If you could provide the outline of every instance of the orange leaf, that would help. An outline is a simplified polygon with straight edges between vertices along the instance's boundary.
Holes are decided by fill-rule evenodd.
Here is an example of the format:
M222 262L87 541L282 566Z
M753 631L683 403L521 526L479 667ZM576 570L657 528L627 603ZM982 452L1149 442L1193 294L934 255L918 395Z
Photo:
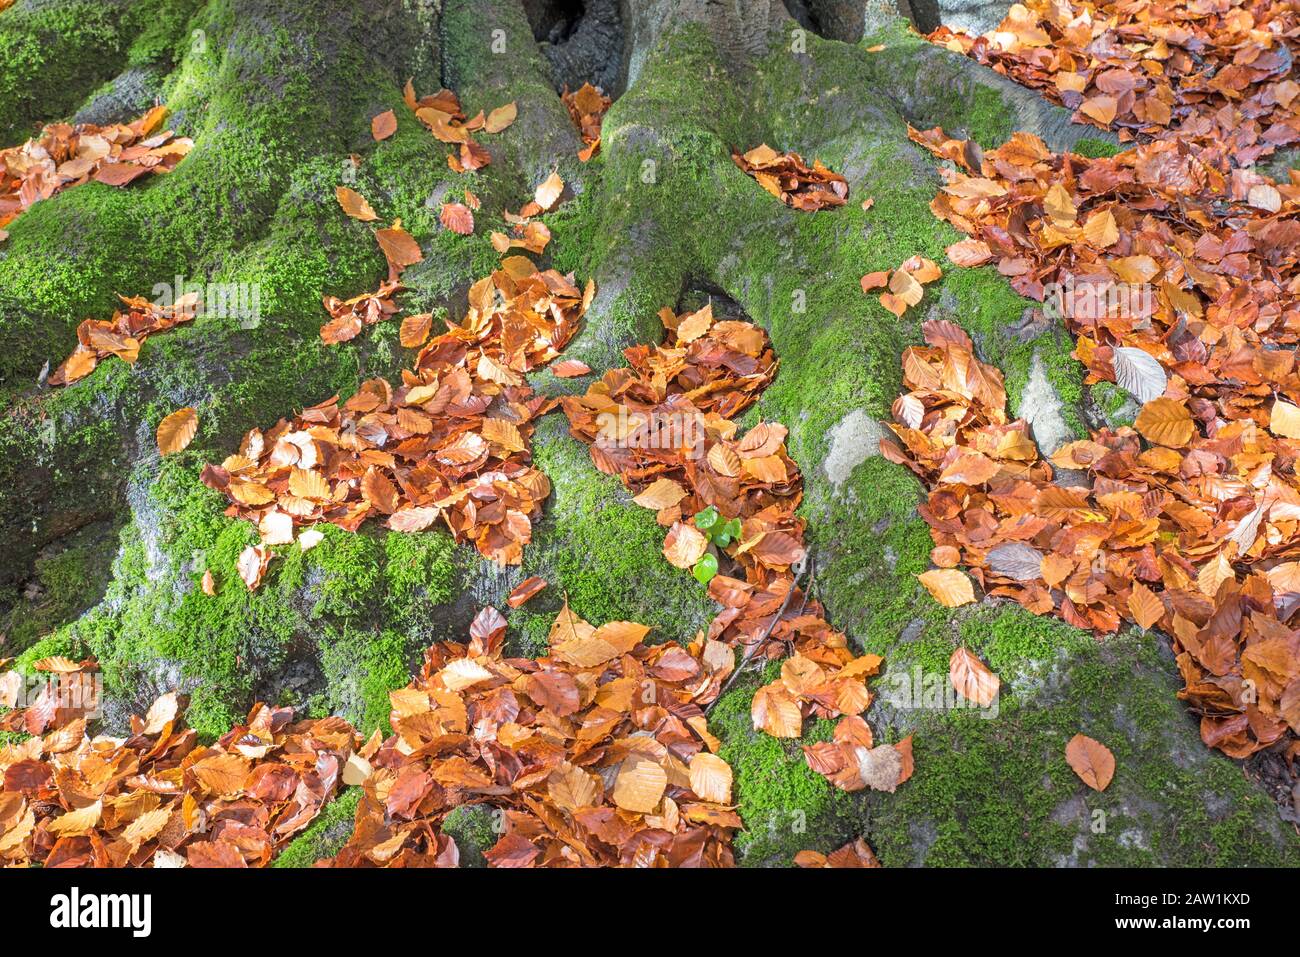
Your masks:
M156 434L157 444L161 454L166 455L180 452L188 446L196 434L199 423L196 410L191 407L185 407L166 416L159 424Z
M469 235L473 233L474 227L474 219L472 211L462 203L446 203L441 208L439 218L444 227L461 235Z
M372 221L378 218L373 209L364 197L357 192L345 186L338 186L335 191L337 200L340 206L348 216L361 221Z
M1165 612L1165 608L1159 596L1149 588L1140 582L1135 582L1127 601L1127 606L1135 622L1144 630L1150 629L1160 621Z
M950 680L955 690L965 698L983 707L989 707L996 698L1000 687L1000 679L985 666L977 656L964 647L956 648L950 658Z
M373 117L371 122L372 136L375 141L381 141L393 135L398 127L394 112L390 109Z
M919 580L935 600L946 607L954 607L973 602L975 598L971 581L966 575L954 568L930 570L917 576Z
M1115 771L1115 760L1109 749L1095 740L1080 733L1075 735L1067 744L1065 753L1067 762L1084 783L1096 791L1104 791L1111 781Z
M548 586L544 578L533 576L526 579L513 589L507 598L507 604L512 608L518 608Z
M517 103L512 101L489 112L484 125L484 131L490 134L496 134L509 127L515 120L517 116Z

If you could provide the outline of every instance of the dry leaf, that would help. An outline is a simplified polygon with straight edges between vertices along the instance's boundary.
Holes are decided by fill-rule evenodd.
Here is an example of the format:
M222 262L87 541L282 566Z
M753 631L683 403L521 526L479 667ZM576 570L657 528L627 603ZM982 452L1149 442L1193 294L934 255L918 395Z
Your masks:
M1080 733L1075 735L1067 744L1065 753L1067 762L1084 783L1096 791L1104 791L1111 781L1115 771L1115 761L1113 755L1105 746L1093 739Z
M156 438L159 450L162 455L175 454L185 449L196 435L199 423L196 410L191 407L186 407L169 414L161 420L157 429Z

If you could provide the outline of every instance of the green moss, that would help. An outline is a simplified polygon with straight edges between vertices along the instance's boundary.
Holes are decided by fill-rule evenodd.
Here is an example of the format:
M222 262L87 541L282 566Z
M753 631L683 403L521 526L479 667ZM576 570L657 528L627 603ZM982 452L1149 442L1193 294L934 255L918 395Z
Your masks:
M63 550L36 559L34 567L38 591L32 598L16 600L0 629L6 636L3 650L9 657L21 652L58 626L70 620L94 603L103 592L108 574L102 530L96 529L72 536Z
M460 857L460 867L482 868L488 866L483 854L498 841L499 812L486 805L460 805L451 811L443 822L442 830L455 841Z
M321 638L321 667L326 679L327 696L319 711L336 714L340 709L352 716L359 730L367 736L378 728L382 733L389 733L390 691L406 686L418 661L418 651L404 635L394 631L374 629L367 631L346 627L328 630Z
M1091 385L1088 389L1090 397L1100 410L1106 421L1113 428L1132 425L1140 408L1136 401L1125 391L1112 383L1103 381Z
M361 787L351 787L346 789L327 804L315 820L284 849L273 862L272 866L278 868L311 868L319 860L331 857L339 851L351 836L356 808L361 795Z
M1098 158L1115 156L1123 150L1122 146L1100 139L1092 137L1082 137L1074 143L1074 152L1089 158Z
M960 636L962 643L981 657L995 673L1010 675L1031 663L1054 660L1062 651L1077 653L1088 649L1096 642L1091 636L1055 618L1034 615L1018 605L1005 604L981 607L960 622Z
M131 18L122 18L110 5L82 0L63 0L47 4L20 5L8 11L0 22L0 143L11 146L29 137L42 122L60 119L71 113L83 97L101 81L119 71L126 52Z
M567 435L566 420L556 415L543 420L533 437L534 464L549 476L553 486L544 519L535 526L533 542L525 548L522 574L545 577L550 586L510 618L515 634L529 653L541 653L546 633L566 596L575 613L595 624L618 620L634 620L654 627L654 639L688 639L706 625L714 607L703 587L684 571L667 564L661 549L666 531L655 522L655 513L632 504L630 495L618 480L598 472L591 464L586 448Z
M389 533L385 536L384 603L388 616L406 633L427 632L431 624L435 624L441 607L453 600L459 588L461 565L456 558L456 548L449 534L440 530L416 534Z
M153 0L153 2L137 3L133 12L142 28L128 49L126 61L129 66L170 66L182 60L187 47L192 48L197 44L206 42L206 35L191 32L188 25L190 20L201 5L202 0Z
M746 866L789 866L799 850L833 851L859 835L863 825L860 802L850 794L838 790L808 767L800 746L831 738L833 722L815 721L800 742L778 739L753 730L749 704L757 687L774 679L780 671L777 663L768 667L761 680L743 678L719 700L709 717L709 729L723 741L718 754L733 770L733 796L745 826L736 836L734 846L738 862Z
M124 529L107 600L36 648L24 660L51 652L51 646L97 655L110 693L128 696L133 708L147 707L151 696L178 682L193 690L188 721L205 736L217 736L242 717L256 696L301 706L308 702L279 676L298 674L309 690L314 710L344 715L367 731L387 725L388 690L405 685L423 644L420 635L399 630L452 593L454 568L448 558L450 543L438 533L410 537L413 542L396 542L397 532L348 533L328 525L322 542L305 554L295 545L281 546L261 586L251 593L236 574L236 561L243 548L258 538L253 525L223 517L224 498L197 482L203 456L192 447L138 480L149 500L138 513L150 516L148 529L133 523ZM207 596L197 586L205 569L213 571L217 595ZM386 583L392 583L393 595L385 602Z
M1177 673L1153 636L1124 635L1099 643L1085 636L1063 643L1068 649L1027 670L1022 656L1051 653L1016 616L1006 613L970 623L962 630L996 670L1020 667L1019 687L1002 695L996 717L963 710L913 715L915 776L893 795L872 794L870 840L885 866L1050 866L1062 864L1114 866L1201 866L1280 865L1300 860L1300 843L1279 820L1271 801L1251 785L1234 762L1204 748L1174 695ZM1104 793L1087 789L1064 761L1065 743L1080 731L1110 747L1118 764L1115 778Z

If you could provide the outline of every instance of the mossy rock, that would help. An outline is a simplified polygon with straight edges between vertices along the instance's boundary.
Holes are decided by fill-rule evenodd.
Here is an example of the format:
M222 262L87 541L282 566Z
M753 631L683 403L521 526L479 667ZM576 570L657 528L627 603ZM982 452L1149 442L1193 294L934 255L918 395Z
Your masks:
M1025 640L1026 634L997 636L997 627L971 629L969 646L999 670L1004 688L996 710L896 708L888 703L891 694L906 702L902 683L881 682L890 739L912 734L916 770L913 778L892 795L874 794L868 799L868 837L885 866L1296 866L1300 861L1300 843L1271 800L1248 779L1241 765L1202 744L1195 720L1174 695L1182 683L1163 638L1130 633L1099 642L1085 637L1038 661L1023 657L1017 667L1005 644ZM1115 777L1103 792L1090 790L1065 762L1065 744L1080 732L1106 745L1116 757ZM942 671L913 666L935 686L947 682L946 662Z

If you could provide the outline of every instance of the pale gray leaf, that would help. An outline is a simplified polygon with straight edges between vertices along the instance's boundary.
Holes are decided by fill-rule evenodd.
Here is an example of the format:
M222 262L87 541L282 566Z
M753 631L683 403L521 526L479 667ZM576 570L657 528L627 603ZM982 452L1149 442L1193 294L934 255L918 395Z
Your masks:
M987 557L989 568L997 574L1020 581L1030 581L1041 577L1041 565L1044 555L1037 549L1024 543L1010 542L997 546L989 552Z
M1132 347L1119 346L1114 348L1113 364L1118 385L1144 404L1164 394L1167 384L1167 377L1164 370L1156 359L1144 350Z

